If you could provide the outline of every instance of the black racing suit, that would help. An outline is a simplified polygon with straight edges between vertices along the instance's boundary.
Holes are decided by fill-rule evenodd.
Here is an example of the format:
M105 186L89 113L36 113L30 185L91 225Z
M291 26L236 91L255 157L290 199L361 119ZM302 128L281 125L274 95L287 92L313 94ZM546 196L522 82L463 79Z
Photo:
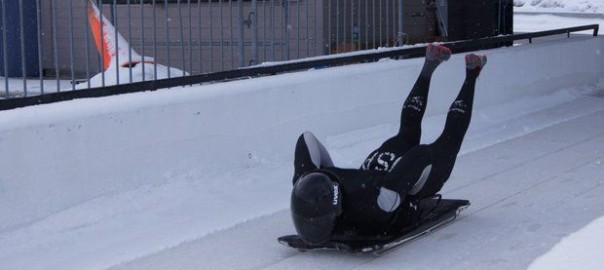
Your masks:
M295 169L293 180L294 184L304 174L314 171L321 171L330 175L339 182L343 195L343 214L337 219L336 234L345 234L368 235L385 234L417 222L419 200L432 196L440 190L451 174L457 155L470 122L475 85L480 69L467 69L464 83L457 97L450 107L443 132L433 143L420 145L421 123L425 110L431 76L438 64L426 61L421 73L402 108L400 128L398 134L387 140L377 149L370 153L359 169L346 169L334 167L329 155L323 145L309 132L303 133L298 139L294 161Z

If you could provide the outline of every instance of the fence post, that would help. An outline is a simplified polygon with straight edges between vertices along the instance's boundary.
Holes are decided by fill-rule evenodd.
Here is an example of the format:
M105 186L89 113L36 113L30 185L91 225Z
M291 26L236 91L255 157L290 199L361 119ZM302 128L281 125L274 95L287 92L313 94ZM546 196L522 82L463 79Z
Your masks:
M218 1L219 5L220 21L220 46L221 62L220 60L221 66L221 71L226 69L225 68L225 61L224 42L224 14L223 1Z
M197 74L203 74L203 55L202 36L202 27L203 23L202 18L202 10L201 5L202 7L202 2L201 0L197 2L198 12L198 37L199 57L199 73ZM206 22L209 19L205 18ZM208 9L210 8L208 5Z
M112 22L114 27L114 31L113 35L116 37L119 35L118 30L119 24L118 26L117 7L117 0L113 0L113 2L109 4L110 6ZM120 84L119 64L120 62L118 50L119 48L119 39L115 37L115 46L114 44L115 55L114 60L115 58L115 66L116 70L115 71L116 84Z
M132 18L131 5L130 0L127 0L127 4L128 24L128 41L132 43ZM133 50L132 46L128 46L128 62L132 64L132 50ZM128 82L131 83L133 82L133 75L132 70L130 67L128 74L129 78ZM144 44L141 37L141 47L145 45ZM144 68L144 64L140 66ZM144 75L144 70L143 72L143 77ZM141 33L143 32L145 31L141 31Z
M258 35L257 6L257 0L252 0L252 8L251 15L250 19L253 27L253 35L252 40L253 38L252 47L253 57L252 61L254 65L259 63L258 62Z
M332 1L328 1L327 6L327 16L324 16L327 22L327 35L324 34L325 38L326 37L324 46L322 46L326 48L326 51L324 51L324 54L329 55L331 54L332 48L332 38L333 40L332 33L332 10L331 5L332 7Z
M76 79L75 78L75 65L74 61L75 57L74 46L74 24L73 26L74 16L73 11L74 7L73 5L73 1L70 1L69 6L70 10L69 15L69 39L70 47L69 45L70 57L70 70L71 86L71 90L75 90Z
M285 24L284 26L286 35L285 36L285 43L286 59L284 60L290 60L290 29L289 5L289 1L284 1L284 9L285 15L284 13L285 19Z
M91 84L89 79L91 78L90 73L90 52L89 48L90 30L90 22L88 18L88 13L87 9L84 9L83 13L85 20L84 18L85 24L85 34L84 45L86 53L85 62L86 68L87 88L91 88Z
M391 32L390 31L390 22L389 15L390 17L389 6L389 1L385 1L385 24L385 46L388 47L389 47L390 39L389 40Z
M6 40L7 40L7 32L6 5L6 1L2 1L2 24L3 46L3 66L4 72L3 77L4 75L5 89L6 95L8 98L9 94L9 85L7 72L8 70L8 60L7 56L8 52L8 48Z
M170 44L170 19L168 1L164 1L164 6L163 4L164 9L165 31L166 36L165 37L165 46L167 57L166 56L167 66L171 67L171 63ZM173 77L171 75L171 69L169 68L167 70L167 77L169 78Z
M404 44L404 29L403 31L404 25L404 11L403 0L399 0L399 6L398 11L399 15L398 26L399 29L398 34L398 40L397 42L399 46L405 45Z
M41 18L42 14L41 9L41 0L37 0L36 2L37 18L37 31L38 35L37 39L38 45L38 60L39 70L40 90L40 94L43 95L44 94L43 69L43 58L42 35L41 24L42 22Z
M180 49L181 50L182 70L182 76L186 76L186 66L185 51L185 47L184 42L185 44L184 29L182 11L182 5L181 0L177 0L177 5L179 21ZM189 12L190 10L190 5L188 8ZM189 30L191 26L189 24ZM189 60L193 60L190 57Z
M271 0L270 9L270 15L271 13L270 20L270 25L271 29L270 33L270 37L271 57L271 61L275 61L276 57L275 42L275 32L276 34L275 25L275 4L274 0Z
M56 92L61 92L60 85L60 68L59 64L58 37L57 21L56 2L52 1L54 2L50 2L51 14L52 33L53 53L53 57L55 70L56 88ZM104 74L103 72L102 81L104 86L105 81L104 78ZM103 33L102 24L100 24L101 32L101 36ZM102 5L99 9L101 13L102 18Z
M25 49L26 51L25 38L25 30L24 11L23 0L19 0L19 25L20 33L21 61L21 66L23 86L23 93L26 98L28 96L27 87L27 65L26 54ZM3 42L7 42L6 40ZM3 57L7 57L6 55Z
M156 0L152 0L152 8L153 12L152 17L153 15L153 37L152 35L153 43L153 56L156 60L157 58L157 30L157 25L156 4ZM154 61L153 68L153 80L157 80L157 61Z
M210 66L209 68L210 72L214 72L214 67L213 63L214 59L214 53L213 32L213 22L212 24L213 18L211 0L208 0L207 6L208 4L209 26L209 48Z
M243 13L243 0L237 0L238 16L239 21L238 26L238 37L239 59L239 67L244 67L245 65L245 58L244 39L243 26L244 22Z
M339 29L340 31L340 23L339 19L340 19L339 15L340 11L339 13L340 8L339 3L340 0L336 0L336 9L335 13L336 21L336 31L335 41L336 39L335 46L335 50L336 54L339 53L340 40L339 38L340 34Z

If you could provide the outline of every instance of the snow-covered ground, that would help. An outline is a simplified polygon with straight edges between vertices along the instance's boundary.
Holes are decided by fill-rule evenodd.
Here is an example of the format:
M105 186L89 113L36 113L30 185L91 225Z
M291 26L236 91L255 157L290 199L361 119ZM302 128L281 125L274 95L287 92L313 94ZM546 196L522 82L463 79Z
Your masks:
M62 80L42 79L44 80L26 79L25 81L21 78L8 78L0 76L0 99L3 99L7 97L14 97L28 95L26 96L39 95L42 93L54 93L58 91L70 91L73 87L70 81L66 80ZM27 93L24 93L23 89L27 89ZM7 93L6 89L10 89Z
M593 17L590 16L586 17L572 17L575 15L550 13L536 12L531 11L524 13L516 12L514 19L514 31L517 33L523 33L550 30L592 24L599 24L600 28L599 35L603 35L601 30L604 26L604 15ZM576 33L587 34L593 34L593 30L589 30L585 31L576 32Z
M576 26L588 24L600 24L599 35L603 35L601 29L604 29L604 1L598 0L514 0L515 9L514 22L514 32L528 32ZM599 243L604 242L604 217L601 217L578 231L566 237L557 245L540 257L529 266L529 270L578 269L601 269L604 265L604 259L600 254ZM598 159L595 164L600 165L602 160Z
M567 265L585 269L600 269L604 261L584 250L590 242L603 242L600 216L604 216L603 173L604 113L604 40L578 36L570 40L546 41L537 44L485 51L490 60L478 83L475 115L453 174L443 193L446 197L470 199L473 204L456 223L380 258L327 252L299 253L276 244L275 237L293 232L288 210L293 148L297 134L307 129L315 132L326 145L337 165L357 168L365 155L396 131L400 104L421 68L421 59L392 61L325 69L190 88L73 101L0 112L0 245L0 269L432 269L526 269L551 269L564 253ZM437 70L433 81L427 116L424 122L424 143L433 140L441 131L444 115L463 78L463 56L457 55Z
M514 32L519 33L541 31L562 28L592 24L599 24L600 28L599 35L602 35L604 24L604 1L600 0L514 0ZM581 33L589 34L593 32L592 31L585 31Z
M604 217L600 217L580 230L565 238L549 252L540 257L529 266L529 270L545 269L549 270L566 269L601 269L604 264L604 259L601 258L601 244L604 240Z
M599 35L602 35L602 30L604 26L604 1L598 0L515 0L514 32L528 32L559 28L590 24L600 24ZM582 229L564 238L561 242L530 265L529 270L576 269L601 269L604 265L604 260L600 254L598 244L604 241L604 222L602 217L586 226ZM596 163L601 164L600 159ZM601 177L601 173L597 177Z
M513 0L515 8L518 11L552 12L569 13L583 13L604 14L604 2L597 0Z
M474 120L451 180L443 192L448 197L469 198L473 204L458 223L381 258L330 253L299 253L276 244L275 237L293 232L288 212L292 150L297 135L306 128L315 132L325 143L337 165L356 168L368 152L396 130L400 103L419 71L422 60L387 61L204 86L203 89L190 88L74 101L0 112L2 181L0 187L1 226L0 269L201 269L398 268L405 264L411 268L522 269L566 236L603 214L600 186L602 129L603 90L601 57L596 51L602 46L601 39L575 38L488 51L490 62L479 80ZM442 128L443 113L454 96L463 77L463 55L457 55L435 72L423 141L433 140ZM561 65L574 59L584 59L576 65Z

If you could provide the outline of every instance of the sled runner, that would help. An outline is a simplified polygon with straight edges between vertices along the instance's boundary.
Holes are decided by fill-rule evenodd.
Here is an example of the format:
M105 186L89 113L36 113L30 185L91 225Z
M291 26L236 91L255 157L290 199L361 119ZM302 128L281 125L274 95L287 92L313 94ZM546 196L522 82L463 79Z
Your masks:
M353 253L371 253L380 255L394 248L401 246L426 234L442 227L454 221L461 212L471 204L468 200L443 199L438 202L438 199L423 200L420 206L427 214L421 218L419 224L410 228L403 229L399 235L386 236L366 237L355 239L339 239L330 241L320 245L311 245L306 243L297 235L289 235L278 238L278 242L286 246L297 249L301 251L314 250L336 250L347 251Z

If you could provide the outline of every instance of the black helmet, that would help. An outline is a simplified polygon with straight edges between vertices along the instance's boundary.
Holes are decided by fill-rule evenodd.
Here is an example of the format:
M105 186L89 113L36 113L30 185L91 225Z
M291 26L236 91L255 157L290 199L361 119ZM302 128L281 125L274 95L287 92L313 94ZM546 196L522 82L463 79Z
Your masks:
M301 238L306 242L313 245L321 244L329 240L335 228L337 218L342 212L342 196L338 182L334 181L324 172L312 172L301 177L295 184L292 192L291 201L291 208L292 218L296 229Z

